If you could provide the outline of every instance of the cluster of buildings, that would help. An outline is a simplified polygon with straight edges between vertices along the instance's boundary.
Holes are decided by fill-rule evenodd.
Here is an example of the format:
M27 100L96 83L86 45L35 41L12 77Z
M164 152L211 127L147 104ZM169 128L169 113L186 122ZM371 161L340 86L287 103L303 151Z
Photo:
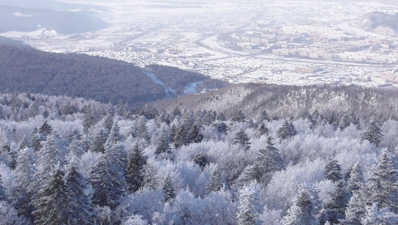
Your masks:
M230 36L235 39L235 44L240 47L245 51L253 53L261 53L289 57L294 57L321 60L327 60L347 62L368 63L398 63L398 53L397 47L398 42L391 40L382 40L372 37L365 36L355 37L347 34L340 30L328 27L318 26L295 26L293 27L280 27L270 28L252 31L246 31L239 34L234 34Z

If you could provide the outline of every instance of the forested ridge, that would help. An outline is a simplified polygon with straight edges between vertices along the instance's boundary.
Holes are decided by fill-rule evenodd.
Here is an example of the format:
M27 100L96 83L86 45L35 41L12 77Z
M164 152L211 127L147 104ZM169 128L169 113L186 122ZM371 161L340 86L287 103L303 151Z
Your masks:
M149 77L145 73L142 69L130 63L104 58L77 54L60 54L43 52L23 46L0 44L0 91L25 92L37 93L51 95L66 95L74 97L82 97L107 103L108 102L116 103L121 102L133 104L163 99L166 95L163 87L155 82ZM153 68L162 68L162 70L154 70L159 73L158 78L162 80L165 84L175 88L180 92L177 94L183 94L183 88L192 82L207 81L211 83L206 85L212 88L212 84L218 86L218 82L212 81L206 76L196 73L189 72L170 67L150 66Z
M347 224L398 224L398 197L397 149L398 121L380 112L364 116L354 113L336 111L331 121L326 109L312 109L305 113L300 110L288 112L297 116L275 116L279 109L259 109L255 115L249 115L242 109L226 111L182 109L178 107L168 110L146 107L138 108L123 104L113 105L77 98L26 93L0 94L0 216L3 224L123 224L127 225L152 224L239 224L302 225Z
M330 86L326 85L318 86L285 86L269 84L234 84L223 88L199 95L192 95L186 96L172 100L156 103L156 107L164 108L170 110L177 106L183 109L202 110L206 109L229 114L239 109L244 109L245 113L252 116L256 115L259 110L264 109L268 111L271 117L294 117L310 113L316 110L332 120L335 116L344 114L353 115L357 117L368 118L372 116L381 116L387 118L391 118L398 119L398 90L394 89L369 88L358 86Z

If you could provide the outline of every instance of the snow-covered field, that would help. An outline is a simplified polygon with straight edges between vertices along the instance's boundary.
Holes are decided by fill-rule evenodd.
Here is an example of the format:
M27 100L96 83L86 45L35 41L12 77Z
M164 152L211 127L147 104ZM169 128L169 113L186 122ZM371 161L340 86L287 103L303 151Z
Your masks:
M327 83L342 85L357 84L369 86L389 85L396 86L383 77L394 77L398 58L398 38L369 32L353 26L353 22L365 13L379 11L392 14L398 12L398 7L370 1L360 0L353 2L319 1L253 1L223 0L219 1L201 0L185 2L174 0L165 1L141 0L94 1L90 0L62 0L63 3L73 4L73 11L88 10L107 23L108 27L99 30L75 34L63 34L56 30L49 30L43 25L38 26L37 30L28 32L16 31L2 32L1 36L22 40L32 46L45 51L65 53L79 53L107 57L134 63L143 67L150 64L162 64L201 72L215 78L227 80L231 82L261 82L281 84L305 85ZM15 16L26 15L16 11Z

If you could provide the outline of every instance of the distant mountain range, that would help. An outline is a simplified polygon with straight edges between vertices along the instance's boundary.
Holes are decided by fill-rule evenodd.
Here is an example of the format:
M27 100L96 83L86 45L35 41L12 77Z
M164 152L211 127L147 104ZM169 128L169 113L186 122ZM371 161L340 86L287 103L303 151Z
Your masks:
M384 34L393 35L397 35L398 33L398 14L388 14L381 12L372 12L364 15L360 18L358 20L357 25L362 28L366 30Z
M38 93L50 95L65 95L73 97L81 97L106 102L116 103L120 101L131 104L159 100L168 97L175 97L184 94L184 87L188 86L193 83L198 84L202 84L201 89L212 88L216 88L226 83L210 79L204 75L175 68L154 65L144 69L125 62L105 58L76 54L61 54L42 52L13 42L5 44L1 44L8 41L0 40L0 91L24 92L29 91L33 93ZM166 88L173 90L173 95L166 94ZM148 72L153 75L148 77Z

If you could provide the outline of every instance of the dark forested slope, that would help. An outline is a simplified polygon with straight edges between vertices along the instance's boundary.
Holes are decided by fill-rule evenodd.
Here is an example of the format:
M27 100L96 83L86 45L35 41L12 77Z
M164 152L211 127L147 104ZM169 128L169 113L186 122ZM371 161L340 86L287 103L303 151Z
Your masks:
M82 55L70 54L63 54L47 53L28 48L0 45L0 91L8 90L20 92L27 91L46 94L57 95L67 95L77 97L82 97L106 102L110 101L113 102L122 101L132 103L160 99L164 97L164 92L162 87L156 84L142 72L140 68L124 62L102 58Z
M104 102L111 102L115 103L120 101L130 103L139 103L162 99L166 96L164 91L165 87L152 80L142 69L129 63L110 59L76 54L59 54L43 52L28 47L4 45L0 45L0 91L31 92L52 95L67 95L73 97L82 97L96 100ZM163 81L166 85L178 90L178 94L183 93L183 89L188 83L209 80L206 76L169 67L153 66L155 75L159 74L159 79Z

